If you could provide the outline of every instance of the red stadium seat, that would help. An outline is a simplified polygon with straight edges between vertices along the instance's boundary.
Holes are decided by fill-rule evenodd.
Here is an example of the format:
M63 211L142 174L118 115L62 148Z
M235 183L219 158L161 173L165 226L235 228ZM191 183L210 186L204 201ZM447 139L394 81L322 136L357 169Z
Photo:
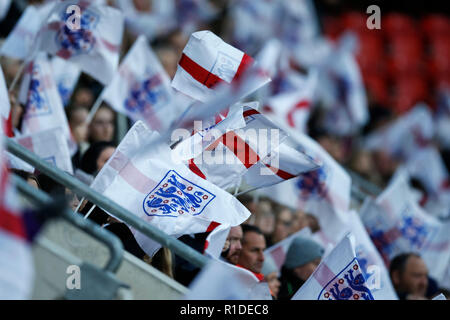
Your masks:
M417 28L416 23L414 19L404 14L398 13L388 13L382 17L381 27L382 29L388 37L400 36L404 36L413 34L417 35Z
M450 34L450 19L444 15L438 14L431 14L426 16L421 19L420 24L422 30L428 37L441 36L443 35L448 37Z

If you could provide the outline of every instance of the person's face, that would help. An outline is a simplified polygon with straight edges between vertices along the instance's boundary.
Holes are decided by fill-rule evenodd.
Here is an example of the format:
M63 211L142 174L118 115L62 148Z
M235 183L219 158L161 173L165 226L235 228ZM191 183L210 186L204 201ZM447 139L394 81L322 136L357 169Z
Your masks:
M292 215L290 211L286 209L280 212L277 218L273 239L274 242L278 242L286 238L289 234L291 229L292 219Z
M36 180L37 179L32 178L28 178L27 181L27 183L37 189L39 189L39 186Z
M277 298L281 284L277 276L277 272L273 272L269 274L265 277L271 292L274 297Z
M112 111L106 108L100 108L97 112L90 126L90 137L94 142L99 141L112 141L114 133L114 115Z
M96 163L97 165L97 170L100 171L103 167L104 165L113 154L115 150L115 148L113 147L107 147L101 152L98 158Z
M425 296L426 291L428 286L428 271L426 266L423 260L419 257L414 256L410 256L407 261L404 272L403 273L395 272L392 277L393 283L397 290L405 292L411 294L419 296Z
M94 96L92 92L92 91L86 88L80 88L75 92L74 101L75 104L78 105L89 108L93 105L94 101Z
M299 210L297 210L293 216L291 227L291 233L294 233L308 226L308 223L306 215L303 211Z
M300 279L304 281L305 281L311 276L314 271L318 266L320 264L321 258L316 258L316 259L301 266L299 266L293 269L294 274Z
M229 241L229 249L228 253L226 257L226 260L232 264L236 265L238 262L239 258L242 248L242 240L243 236L242 227L240 226L236 226L231 228L229 234L227 238L227 241Z
M239 257L238 263L243 267L255 273L260 273L263 265L264 259L264 251L266 247L265 239L263 235L255 232L249 231L244 236L241 253Z
M86 121L87 115L88 117L88 113L87 109L78 109L73 112L69 121L69 125L73 135L77 143L87 141L88 131L88 127Z

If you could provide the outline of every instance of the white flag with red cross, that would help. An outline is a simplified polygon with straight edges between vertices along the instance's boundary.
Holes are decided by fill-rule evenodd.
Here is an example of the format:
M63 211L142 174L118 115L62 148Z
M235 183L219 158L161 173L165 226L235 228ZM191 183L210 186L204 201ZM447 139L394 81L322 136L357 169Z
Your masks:
M263 159L273 150L277 148L287 136L286 134L265 117L258 111L254 109L245 107L242 114L245 121L245 126L235 130L219 130L211 136L210 142L200 155L187 161L190 169L198 175L224 189L238 185L242 177L246 172L250 168ZM222 122L218 122L217 126L220 127ZM241 109L236 112L242 112ZM239 114L237 120L239 120Z
M60 57L74 63L83 71L105 85L111 81L118 66L120 49L122 38L124 21L123 14L118 9L84 0L57 2L52 9L48 17L43 23L39 36L39 49Z
M142 150L143 146L150 141L159 139L159 134L151 131L142 121L137 121L129 131L117 148L115 152L96 177L91 187L130 211L140 218L170 235L177 236L211 231L219 224L234 226L241 224L249 217L250 213L238 200L228 193L191 172L182 162L176 163L176 159L172 159L171 149L164 143L155 144L153 148ZM137 231L132 229L139 244L141 237ZM142 248L146 251L146 246L141 244ZM152 255L153 251L147 254Z
M374 296L368 286L355 253L354 241L351 234L347 234L328 255L324 257L319 265L308 279L293 296L291 300L374 300Z
M223 41L223 40L210 31L199 31L192 34L182 53L174 79L172 81L172 86L183 93L199 101L206 102L216 94L215 90L219 85L237 83L247 69L251 68L255 62L253 58ZM261 77L261 79L255 78L255 86L248 92L244 96L249 94L271 80L267 77Z

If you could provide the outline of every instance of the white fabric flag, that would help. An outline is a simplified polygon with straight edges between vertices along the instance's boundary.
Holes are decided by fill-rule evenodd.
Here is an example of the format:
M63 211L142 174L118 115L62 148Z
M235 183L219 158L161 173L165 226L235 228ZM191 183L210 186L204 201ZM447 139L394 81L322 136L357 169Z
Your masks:
M320 230L313 234L313 239L320 243L325 249L330 246L334 247L338 242L346 233L351 232L355 239L355 248L356 256L362 272L366 279L366 283L376 300L396 300L398 298L391 282L390 277L383 260L377 250L364 227L358 213L353 210L347 212L349 219L345 222L331 210L323 210L318 217Z
M133 0L116 0L116 4L124 14L125 18L125 22L127 29L137 36L141 35L145 35L148 39L153 40L154 38L168 33L176 28L175 9L175 5L173 0L155 0L151 2L151 11L146 11L138 10L135 5Z
M81 70L77 66L72 63L57 56L54 56L51 60L51 64L53 75L55 81L64 106L67 106L70 100L71 96L81 74Z
M275 201L287 206L295 209L300 208L305 211L314 214L318 214L329 207L336 208L339 215L342 212L347 212L350 202L351 179L347 172L314 140L303 134L284 126L283 128L294 140L300 147L297 151L307 155L316 163L322 165L319 169L301 174L298 178L291 179L282 183L262 189L259 191ZM274 118L271 118L278 126L281 123Z
M52 129L41 131L28 135L15 138L16 142L17 142L44 160L64 171L73 174L73 168L70 154L67 142L65 138L61 127L57 127Z
M271 257L275 263L277 267L279 272L281 272L281 269L285 261L286 255L290 245L295 238L300 237L310 237L312 233L308 226L302 229L291 235L279 242L264 250L264 257Z
M220 224L214 228L207 237L205 243L204 251L203 253L215 258L219 259L221 255L223 249L230 230L230 226L225 224Z
M18 206L19 200L17 197L15 189L9 180L9 176L4 161L3 136L0 136L0 249L0 299L5 300L30 299L33 286L34 274L33 260L31 248L28 242L22 215ZM2 125L0 122L0 130Z
M40 27L45 14L48 13L41 11L38 6L28 5L13 29L9 34L2 46L0 50L0 55L8 56L8 57L16 59L24 59L31 55L35 39Z
M189 291L185 296L185 300L272 300L269 288L267 282L260 282L257 277L247 270L216 259L210 261L206 267L198 274L189 287Z
M365 89L359 67L353 54L342 48L338 48L334 54L330 55L324 73L326 75L320 82L321 94L325 106L329 106L324 120L326 128L332 133L342 135L354 134L358 130L369 120L368 105Z
M122 38L124 21L123 14L117 9L107 6L103 6L83 0L73 1L69 0L67 1L59 2L53 7L49 16L44 22L39 34L39 49L62 58L70 61L77 65L80 69L105 85L111 81L119 63L119 54ZM71 5L76 5L80 8L81 16L78 20L72 17L75 13L67 13L66 10ZM74 25L67 24L66 21L73 21Z
M11 0L2 0L4 1L0 2L0 20L1 22L6 15L7 15L11 4Z
M142 120L153 130L161 132L168 129L171 123L173 116L180 115L182 111L174 99L174 92L170 85L170 79L164 70L157 57L148 44L146 37L141 34L137 39L121 63L118 71L115 75L111 83L106 87L102 93L104 100L118 112L125 114L130 117L133 121Z
M314 93L318 82L318 70L311 70L303 87L296 90L283 93L271 97L265 102L265 107L270 109L271 112L288 126L292 127L301 132L306 133L307 129L306 127L313 104Z
M419 253L426 263L432 277L439 282L443 279L447 270L450 257L450 235L448 231L450 226L448 222L441 222L423 211L414 199L407 181L407 173L402 173L396 175L385 191L374 201L367 199L361 211L362 220L375 245L388 266L391 259L400 253L413 251Z
M218 138L211 140L210 145L204 150L202 154L189 161L189 167L200 176L224 189L235 186L240 184L240 180L247 170L263 159L273 150L277 148L282 141L287 137L286 134L258 111L254 109L245 107L242 114L245 121L245 127L235 130L228 131L219 137L217 133L213 135ZM219 122L217 126L220 127L222 122ZM223 130L216 131L221 134Z
M326 257L324 257L319 265L308 279L293 296L291 300L375 300L370 290L367 286L367 283L357 259L354 246L354 240L350 238L352 234L347 234Z
M50 64L45 53L41 52L36 56L35 60L29 63L23 78L19 94L19 101L26 106L22 124L22 134L34 134L40 131L61 127L64 135L68 143L73 140L70 131L67 119L62 102L55 83L53 77Z
M253 58L241 51L226 43L220 38L210 31L198 31L191 35L187 44L184 49L174 78L172 81L172 87L193 98L200 101L205 102L212 98L216 92L215 87L225 83L235 83L254 63ZM270 81L268 77L264 77L260 80L255 78L256 83L253 91Z
M383 150L387 152L391 155L403 159L407 159L430 142L435 133L434 123L430 109L425 104L418 104L410 111L391 124L378 130L367 137L364 145L369 150Z
M433 298L432 300L447 300L447 299L444 294L440 293L440 294Z
M278 147L271 152L268 156L255 164L246 171L242 179L245 183L253 188L262 188L277 184L299 176L302 174L319 169L321 165L313 161L313 159L291 147L286 143L281 143Z
M7 89L6 84L1 66L0 67L0 119L3 123L4 122L9 118L11 108Z
M142 219L170 235L178 235L199 233L208 231L211 224L227 224L231 226L235 226L245 221L250 215L249 211L233 196L191 172L183 163L176 163L172 156L170 148L164 144L155 144L153 148L142 151L142 147L148 142L160 138L158 133L150 131L142 121L137 121L121 142L114 153L96 177L91 187L95 190L110 198ZM137 241L140 242L141 236L136 236ZM140 246L147 252L145 244ZM153 248L147 253L152 256Z
M446 183L448 183L449 176L447 170L440 154L436 147L430 146L419 150L408 159L406 164L406 168L410 176L417 178L422 182L429 193L435 195L443 191L446 187Z

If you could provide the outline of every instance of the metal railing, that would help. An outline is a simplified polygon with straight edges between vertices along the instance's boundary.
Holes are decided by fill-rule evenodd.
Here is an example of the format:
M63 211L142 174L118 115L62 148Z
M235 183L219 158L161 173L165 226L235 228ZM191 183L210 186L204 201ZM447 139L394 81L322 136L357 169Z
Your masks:
M64 209L58 216L79 228L106 245L108 248L110 253L110 257L103 269L104 271L108 271L114 273L117 271L122 261L123 255L123 246L121 242L114 234L107 230L99 227L98 225L75 214L68 208ZM41 206L48 204L52 201L52 198L46 193L31 186L23 179L13 174L12 180L18 191L34 204Z
M30 164L42 173L47 175L56 181L80 195L127 224L163 246L168 248L181 257L195 265L201 268L208 263L208 258L180 241L174 237L170 236L164 232L139 218L128 210L122 207L65 172L41 159L29 150L10 139L6 139L6 146L8 151Z

